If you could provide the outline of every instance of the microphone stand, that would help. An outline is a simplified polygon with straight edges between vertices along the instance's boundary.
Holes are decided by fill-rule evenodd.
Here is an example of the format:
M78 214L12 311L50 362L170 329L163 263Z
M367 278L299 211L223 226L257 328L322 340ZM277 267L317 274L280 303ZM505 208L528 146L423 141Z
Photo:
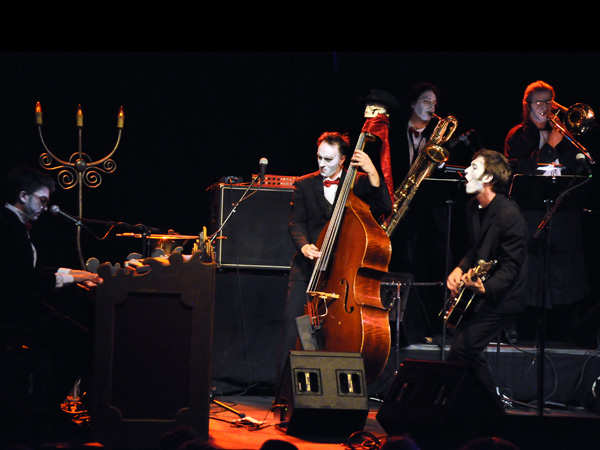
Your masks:
M254 185L259 176L255 176L251 182L243 193L239 200L233 205L232 209L229 213L225 220L223 221L221 225L209 239L211 246L218 235L224 228L226 224L235 212L240 203L247 198L249 198L248 194L250 190ZM261 186L262 184L262 178L261 180ZM259 187L260 189L260 184ZM250 194L253 195L255 194Z
M142 240L142 251L143 257L148 257L150 253L150 242L148 238L153 232L157 232L158 228L151 227L144 224L139 224L133 225L123 222L89 219L73 216L73 218L77 220L76 226L85 228L96 240L103 240L106 236L100 238L82 222L101 224L111 228L111 229L116 226L125 228L133 231L137 231L141 234Z
M448 274L450 270L450 252L451 228L452 212L454 201L450 199L446 200L447 206L447 218L448 224L447 224L446 247L445 273ZM446 336L447 338L446 329L446 321L442 320L441 341L441 345L440 358L443 362L446 357ZM448 305L448 289L444 289L443 298L443 312L445 316Z
M547 212L533 235L533 239L538 239L541 233L544 232L544 243L542 263L541 286L541 290L537 297L542 299L538 305L538 318L539 328L537 355L538 363L538 369L537 373L538 379L538 416L543 416L544 404L545 403L544 394L545 341L546 325L546 298L547 288L546 281L549 273L548 270L550 251L550 235L549 231L552 217L560 204L567 195L576 188L581 186L590 180L591 176L575 186L574 184L576 177L573 177L563 192L559 194L557 198L554 202L550 199L545 200ZM553 203L552 208L547 206Z

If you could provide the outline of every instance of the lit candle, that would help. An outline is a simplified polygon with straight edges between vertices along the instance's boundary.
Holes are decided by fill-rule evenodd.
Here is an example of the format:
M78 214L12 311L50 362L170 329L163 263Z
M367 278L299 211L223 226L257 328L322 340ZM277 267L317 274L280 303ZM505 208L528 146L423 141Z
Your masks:
M81 108L81 105L78 105L77 113L76 118L76 123L77 127L82 127L83 125L83 116Z
M36 105L35 109L36 123L38 125L42 125L42 112L40 102L37 102Z
M121 129L123 128L124 122L124 117L123 106L121 106L118 115L118 122L117 127Z

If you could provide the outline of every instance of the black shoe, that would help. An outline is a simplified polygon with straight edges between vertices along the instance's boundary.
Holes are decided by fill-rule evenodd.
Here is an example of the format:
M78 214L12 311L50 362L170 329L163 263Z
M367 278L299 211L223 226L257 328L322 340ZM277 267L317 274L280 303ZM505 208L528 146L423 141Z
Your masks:
M505 333L506 339L510 344L516 345L518 342L518 336L517 331L514 327L509 327L505 329Z

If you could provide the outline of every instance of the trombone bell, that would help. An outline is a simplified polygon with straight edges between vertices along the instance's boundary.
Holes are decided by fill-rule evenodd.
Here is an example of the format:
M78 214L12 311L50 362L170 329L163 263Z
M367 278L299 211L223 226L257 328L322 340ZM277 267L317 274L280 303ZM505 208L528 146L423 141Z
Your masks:
M572 134L579 135L585 134L591 129L595 122L595 113L589 105L582 103L577 103L568 108L565 107L556 102L553 102L554 107L564 114L564 120L563 122L565 126Z
M568 109L565 115L565 121L571 132L577 135L580 135L588 132L594 124L595 120L595 116L593 111L587 104L577 103Z
M559 110L564 112L565 118L562 125L555 114L551 113L547 115L548 119L556 129L580 151L584 154L590 163L595 164L594 160L584 146L575 139L572 135L580 135L589 131L595 122L595 116L593 110L587 105L582 103L578 103L568 108L565 107L553 101L554 106Z

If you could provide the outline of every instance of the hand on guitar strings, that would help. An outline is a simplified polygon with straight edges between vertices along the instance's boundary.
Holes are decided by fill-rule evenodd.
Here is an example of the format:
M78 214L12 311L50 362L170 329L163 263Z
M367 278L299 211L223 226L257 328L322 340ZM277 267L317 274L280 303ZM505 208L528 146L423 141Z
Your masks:
M461 277L461 281L464 283L464 287L480 295L485 293L485 287L481 278L475 271L472 267Z

